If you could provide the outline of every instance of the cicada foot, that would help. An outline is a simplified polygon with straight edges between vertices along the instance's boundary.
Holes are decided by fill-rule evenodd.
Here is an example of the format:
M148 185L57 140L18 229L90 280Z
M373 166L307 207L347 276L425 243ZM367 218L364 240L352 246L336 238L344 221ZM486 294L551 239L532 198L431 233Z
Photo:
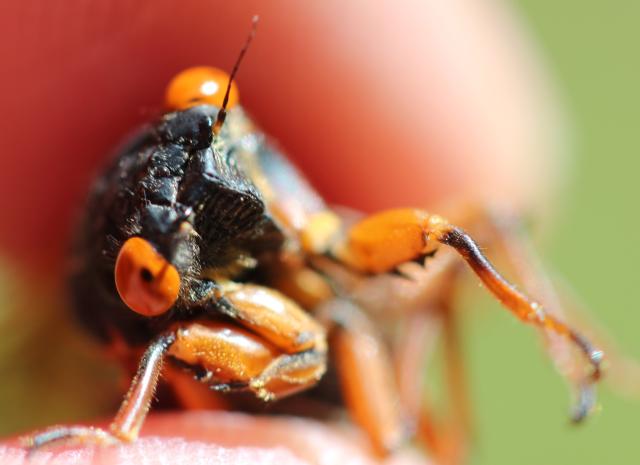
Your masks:
M123 442L127 442L126 438L120 438L113 434L103 429L89 426L55 426L21 439L21 442L27 450L29 455L43 449L53 447L79 445L84 446L88 445L103 446L108 446L117 444Z

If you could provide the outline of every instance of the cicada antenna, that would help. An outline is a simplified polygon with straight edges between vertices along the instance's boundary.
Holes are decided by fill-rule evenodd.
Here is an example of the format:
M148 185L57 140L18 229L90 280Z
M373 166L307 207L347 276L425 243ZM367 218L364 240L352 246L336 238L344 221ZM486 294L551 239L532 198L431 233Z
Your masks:
M243 59L256 33L257 26L259 19L259 15L254 15L252 19L252 27L244 45L241 50L231 72L226 89L222 105L216 116L216 120L213 127L213 132L216 136L220 131L222 126L226 118L227 112L226 111L232 83Z

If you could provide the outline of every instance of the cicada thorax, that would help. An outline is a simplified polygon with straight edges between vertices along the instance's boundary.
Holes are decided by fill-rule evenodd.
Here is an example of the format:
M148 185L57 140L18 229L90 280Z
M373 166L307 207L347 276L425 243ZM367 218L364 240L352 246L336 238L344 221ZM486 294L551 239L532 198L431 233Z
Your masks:
M180 188L180 200L194 208L193 224L201 245L200 264L206 268L225 268L240 255L259 255L262 251L278 249L283 241L283 235L268 211L265 196L242 168L237 152L246 151L232 141L226 146L208 147L192 153Z
M115 259L124 241L133 236L140 236L147 240L178 269L183 277L183 287L189 286L189 277L199 277L206 272L234 269L234 263L250 256L254 261L267 252L279 250L284 240L284 233L270 214L266 194L256 184L250 171L260 168L255 162L265 139L246 132L251 126L239 107L233 110L221 133L214 138L212 129L217 111L216 107L204 105L166 114L157 123L144 127L131 144L125 147L97 184L90 198L86 217L76 243L75 265L71 282L77 311L82 321L105 340L113 330L121 333L129 342L144 343L164 328L182 318L195 318L192 301L201 289L185 289L176 305L176 309L155 319L141 316L125 307L114 286ZM243 143L245 136L260 142L256 145ZM181 314L181 307L189 310Z

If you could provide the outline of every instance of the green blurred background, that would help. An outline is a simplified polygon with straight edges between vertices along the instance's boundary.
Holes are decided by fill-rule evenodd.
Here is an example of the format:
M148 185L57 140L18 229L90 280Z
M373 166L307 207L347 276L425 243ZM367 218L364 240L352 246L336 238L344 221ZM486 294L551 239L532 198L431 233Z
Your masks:
M640 52L640 1L512 0L535 36L559 89L569 115L573 158L552 230L543 255L549 266L565 277L590 308L595 320L601 323L626 354L640 360L640 313L637 308L640 297L638 229L640 225L636 204L640 197L640 130ZM464 321L465 349L471 381L476 433L472 463L485 465L518 464L604 464L635 465L640 463L640 401L623 398L606 385L601 390L601 411L579 428L569 426L567 392L530 329L522 326L483 295L485 311L472 310ZM13 302L17 312L0 313L0 381L0 436L57 421L88 419L113 410L119 401L113 386L113 368L93 365L94 357L81 337L60 318L59 289L42 289L31 293L32 280L13 265L0 268L0 301ZM26 324L22 319L28 308L43 309L37 323ZM69 367L67 353L76 362Z
M566 278L589 307L591 315L602 324L626 353L640 360L640 245L638 241L640 222L640 129L640 1L516 0L515 5L529 25L556 80L570 118L573 160L554 227L545 248L545 261ZM501 311L477 312L466 322L468 359L471 371L474 406L478 425L477 447L473 463L486 465L507 464L640 464L640 402L622 398L606 385L601 389L601 411L585 424L576 428L569 425L566 417L567 401L563 387L527 328L522 328ZM518 357L504 356L516 353Z

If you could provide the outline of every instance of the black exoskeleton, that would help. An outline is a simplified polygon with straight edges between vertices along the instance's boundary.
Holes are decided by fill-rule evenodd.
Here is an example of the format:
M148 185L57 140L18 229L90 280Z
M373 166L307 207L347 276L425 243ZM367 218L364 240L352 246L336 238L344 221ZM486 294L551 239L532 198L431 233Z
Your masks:
M224 270L241 258L252 257L280 248L284 237L279 227L269 214L262 195L244 169L243 162L236 156L241 139L234 139L226 126L213 145L212 129L218 108L210 106L198 106L186 110L169 113L156 123L145 127L114 161L91 193L86 216L75 245L71 285L76 310L81 321L104 340L109 338L108 328L117 328L129 343L144 343L170 322L193 318L197 308L180 306L187 292L190 302L196 301L212 290L216 283L202 275L204 270ZM124 240L137 234L147 240L183 275L182 296L170 313L151 319L131 312L117 295L113 278L114 263ZM270 159L280 156L258 139L258 153L268 154Z

